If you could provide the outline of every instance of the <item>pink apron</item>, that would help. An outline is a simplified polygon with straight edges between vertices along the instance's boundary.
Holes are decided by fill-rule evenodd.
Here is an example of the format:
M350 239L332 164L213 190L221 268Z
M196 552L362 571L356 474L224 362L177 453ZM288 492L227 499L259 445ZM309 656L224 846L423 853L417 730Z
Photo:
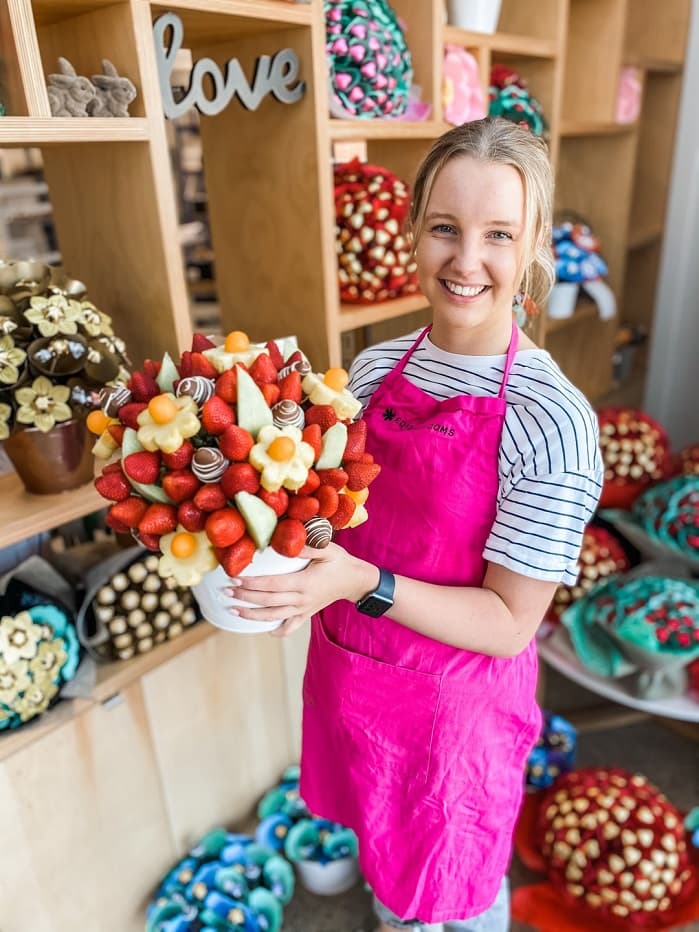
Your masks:
M537 662L534 642L515 658L497 658L452 647L417 633L385 616L376 620L358 612L352 603L341 599L314 617L303 689L304 702L301 795L314 813L352 827L358 835L361 869L379 900L401 918L436 923L476 916L492 905L509 862L512 836L522 797L525 760L539 733L540 714L535 702ZM505 410L505 387L517 347L518 331L514 326L498 397L459 396L438 402L406 379L402 370L429 327L377 388L365 412L369 447L383 467L368 497L369 521L337 537L346 550L398 574L448 586L481 586L486 568L482 553L495 516L498 487L498 457Z

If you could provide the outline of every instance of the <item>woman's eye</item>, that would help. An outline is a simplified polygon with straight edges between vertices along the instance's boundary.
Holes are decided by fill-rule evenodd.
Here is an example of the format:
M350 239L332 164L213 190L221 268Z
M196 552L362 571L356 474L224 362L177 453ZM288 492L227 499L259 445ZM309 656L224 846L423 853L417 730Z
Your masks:
M432 227L432 232L443 233L454 233L455 231L454 227L450 225L446 224L439 224Z
M512 240L512 234L504 231L491 231L488 236L498 240Z

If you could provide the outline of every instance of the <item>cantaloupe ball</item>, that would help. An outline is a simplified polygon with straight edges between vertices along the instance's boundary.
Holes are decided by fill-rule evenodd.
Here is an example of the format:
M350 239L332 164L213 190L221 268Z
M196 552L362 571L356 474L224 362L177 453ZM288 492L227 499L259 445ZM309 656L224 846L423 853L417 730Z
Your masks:
M102 410L96 409L89 413L86 420L86 424L91 433L97 435L101 435L110 422L110 419Z
M153 421L157 424L166 424L172 421L180 410L173 400L165 394L161 394L151 399L148 404L148 411Z
M294 455L296 451L296 443L289 437L281 436L274 439L269 445L266 451L270 458L278 462L284 462L290 460Z
M239 331L232 331L227 334L225 341L225 351L229 353L245 352L250 346L250 341L246 333Z
M330 368L325 373L323 379L325 385L337 392L341 392L346 386L348 384L349 378L347 371L342 368Z
M193 555L196 549L196 539L193 534L186 532L179 532L173 538L170 547L172 555L178 559L188 559Z

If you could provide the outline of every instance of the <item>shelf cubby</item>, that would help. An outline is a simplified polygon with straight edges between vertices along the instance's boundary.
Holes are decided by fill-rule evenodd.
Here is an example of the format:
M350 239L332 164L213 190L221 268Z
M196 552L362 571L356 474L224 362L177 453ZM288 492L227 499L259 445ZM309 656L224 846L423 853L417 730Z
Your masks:
M534 13L533 8L518 0L503 0L497 28L499 33L515 35L523 39L542 40L559 43L562 37L565 26L565 14L564 5L556 0L537 0Z
M607 123L613 121L614 117L619 73L622 62L623 31L626 2L621 0L585 0L585 2L572 2L569 6L568 38L565 62L561 118L563 123L571 121L589 121L595 123Z
M2 505L2 525L0 529L0 548L5 547L31 536L104 508L106 503L93 487L91 483L73 491L60 493L53 495L31 495L25 491L18 477L13 473L0 475L0 501Z
M340 332L345 332L368 326L375 325L390 320L403 317L408 314L429 309L429 305L426 298L421 294L411 294L391 300L362 305L342 304L340 310Z
M653 314L662 249L662 238L660 236L629 252L627 258L620 319L627 323L632 323L644 326L650 334L652 328Z
M21 68L17 50L17 46L22 40L19 30L13 29L13 22L10 17L8 2L3 2L0 6L0 100L4 107L6 116L2 117L3 122L7 119L15 117L26 117L28 113L28 108L23 86Z
M684 58L691 4L691 0L665 0L661 3L644 4L632 1L627 3L626 27L624 42L625 57L630 64L654 61L664 67L681 65Z

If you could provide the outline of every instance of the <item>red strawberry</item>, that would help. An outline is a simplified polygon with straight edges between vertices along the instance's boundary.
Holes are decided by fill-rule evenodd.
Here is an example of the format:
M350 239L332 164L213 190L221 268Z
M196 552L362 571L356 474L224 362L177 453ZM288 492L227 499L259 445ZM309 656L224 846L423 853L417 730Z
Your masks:
M338 418L334 408L330 405L312 405L306 412L306 425L313 424L319 424L321 431L323 434L330 427L337 423Z
M205 350L215 348L215 344L203 334L195 332L193 335L192 340L191 351L194 353L201 353Z
M181 355L179 366L177 367L181 378L189 377L193 374L192 369L192 351L184 351Z
M110 508L109 513L113 519L130 529L138 526L148 507L148 503L139 496L132 495L127 498L118 502Z
M321 430L319 424L311 424L303 428L302 435L302 440L310 445L314 451L314 462L320 456L322 447Z
M305 545L306 541L306 531L303 524L300 520L290 518L279 522L273 533L271 540L271 546L279 553L285 556L294 557L298 555Z
M237 368L236 367L225 371L217 378L215 386L215 394L230 404L235 404L237 400Z
M158 452L154 452L143 450L127 455L123 461L123 467L127 476L137 482L147 485L153 484L158 478L160 471L160 456Z
M177 512L177 520L186 530L193 533L201 531L204 529L206 514L203 510L199 509L193 501L186 501L179 505Z
M278 384L262 383L259 387L267 403L270 408L276 404L280 398L280 390Z
M102 471L102 475L105 476L112 473L122 473L121 461L116 461L107 464L103 467Z
M320 517L329 518L334 514L338 507L339 503L339 498L338 491L330 485L322 485L316 490L315 497L319 504L319 509L318 514Z
M191 352L191 359L192 375L197 376L203 376L210 379L216 379L218 375L217 370L207 357L198 352Z
M267 353L263 353L256 357L249 370L251 376L258 385L265 384L276 384L278 375L277 368L272 361L271 357Z
M162 461L165 467L169 470L178 470L187 468L191 462L195 449L192 443L188 440L184 440L181 446L173 453L162 453Z
M335 468L331 469L318 470L317 472L321 485L329 485L338 491L344 488L348 481L348 474L344 469Z
M298 371L293 371L285 376L279 381L280 395L280 400L291 400L300 405L302 399L301 376Z
M177 512L174 506L161 503L153 503L148 506L146 511L138 524L139 534L161 536L176 530L177 525Z
M138 532L136 539L145 547L150 550L158 552L160 551L160 538L158 535L146 534Z
M356 508L356 503L347 494L339 494L338 509L328 519L334 530L341 529L349 522L353 515Z
M234 420L234 413L230 406L218 396L214 395L205 402L202 408L200 416L203 427L206 432L215 435L222 434L229 425L233 424Z
M182 469L166 473L162 479L162 488L172 501L178 504L193 498L201 483L197 477L188 469Z
M139 430L139 426L137 419L140 413L147 408L147 404L139 402L129 402L121 407L119 411L119 418L124 425L135 430Z
M310 496L296 497L298 496L292 496L289 501L289 505L287 511L288 518L293 518L305 522L319 513L319 503L316 497Z
M219 561L227 575L231 577L235 577L251 563L256 551L256 546L252 538L246 534L242 538L232 545L224 550L216 550L216 554Z
M297 495L302 496L314 493L321 483L317 473L314 470L310 469L305 484L297 490Z
M132 373L130 380L128 384L133 396L134 400L138 402L147 402L154 397L162 392L156 382L154 377L144 372L137 371Z
M347 464L347 473L348 479L346 484L349 490L356 491L367 488L380 472L381 468L378 464L358 462Z
M259 496L275 513L279 518L285 514L289 504L289 494L282 488L276 491L271 492L263 488L259 491Z
M266 347L270 358L277 370L280 370L284 365L284 360L280 350L277 344L274 340L271 340L266 343Z
M255 494L260 487L260 475L250 463L234 463L227 468L220 481L221 486L227 498L232 499L237 492L245 491Z
M117 534L130 534L130 529L127 525L120 521L111 514L111 508L105 516L105 524Z
M195 494L193 500L194 505L203 512L212 512L226 506L226 497L219 483L215 483L203 485Z
M219 442L219 448L225 457L232 462L242 462L246 461L254 443L254 439L248 431L238 425L232 424L220 435Z
M373 455L367 452L365 452L360 456L359 461L361 463L368 464L372 464L374 461Z
M120 446L122 445L125 428L124 424L109 424L107 428L108 431L113 440Z
M349 424L347 428L347 441L343 457L344 462L354 462L358 461L364 452L367 432L367 425L365 420L359 420Z
M149 359L144 359L143 369L144 373L154 379L156 380L162 365L160 361Z
M105 498L111 501L122 501L130 496L132 488L126 477L120 469L117 471L102 474L94 480L95 489Z
M246 532L246 526L244 520L237 510L230 508L225 508L213 512L207 516L204 529L213 546L219 548L227 548L242 538Z

